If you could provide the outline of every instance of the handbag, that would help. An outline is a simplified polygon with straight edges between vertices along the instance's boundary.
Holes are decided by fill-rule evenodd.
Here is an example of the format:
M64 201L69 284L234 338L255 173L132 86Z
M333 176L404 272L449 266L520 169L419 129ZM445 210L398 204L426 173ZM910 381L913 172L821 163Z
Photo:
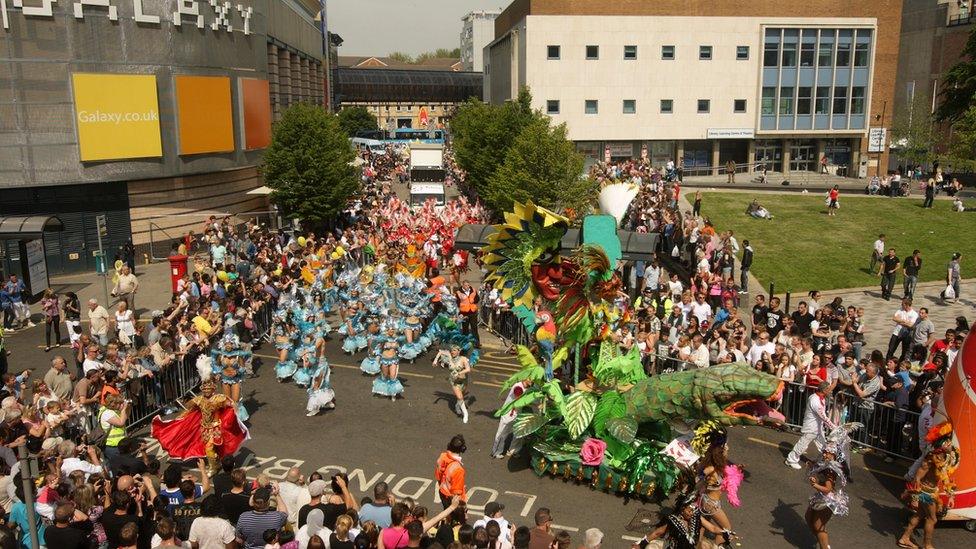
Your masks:
M680 256L680 252L679 248L676 244L672 249L671 253L671 257L672 257L676 258Z
M955 299L956 295L953 287L951 284L947 284L946 288L943 290L942 295L943 299Z

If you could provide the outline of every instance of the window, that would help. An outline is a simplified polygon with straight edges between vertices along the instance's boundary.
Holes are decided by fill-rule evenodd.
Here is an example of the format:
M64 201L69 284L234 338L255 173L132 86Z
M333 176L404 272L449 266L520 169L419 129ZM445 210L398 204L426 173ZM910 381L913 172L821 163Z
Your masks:
M847 113L847 86L834 86L833 105L833 114L835 115Z
M661 49L661 54L662 60L675 60L675 45L664 45Z
M587 60L595 60L599 59L599 45L587 45L585 51Z
M819 86L816 88L815 109L815 114L822 115L826 115L830 114L830 107L829 103L830 99L830 86Z
M598 114L598 100L585 100L585 114Z
M763 64L764 67L778 67L779 47L779 43L771 43L767 42L764 47Z
M819 67L830 67L833 63L833 43L822 43L819 45L818 64Z
M794 89L792 86L785 86L780 88L779 105L779 115L793 115Z
M800 67L812 67L814 63L815 43L802 43L800 53Z
M636 100L632 99L623 99L623 114L636 114Z
M775 101L776 91L775 87L768 86L762 88L762 93L761 114L766 116L775 115Z
M749 54L750 50L749 46L736 46L736 60L749 60Z
M712 60L712 46L700 46L699 51L699 60Z
M663 114L669 114L673 113L673 99L660 99L660 112Z
M697 102L697 113L709 113L710 109L710 100L706 99L699 99Z
M861 86L856 86L852 88L851 109L851 115L863 115L865 111L865 87Z
M624 60L633 60L637 59L637 45L624 45Z
M812 99L812 87L807 86L798 88L797 113L799 115L811 115Z
M781 63L783 67L795 67L797 63L797 43L784 43L782 50L782 61Z
M859 43L855 45L854 58L854 67L865 67L868 65L869 47L869 43Z
M851 60L851 43L838 43L837 49L836 64L839 67L846 67L850 66Z
M560 100L547 100L546 105L546 110L547 114L559 114L560 108Z
M560 45L547 45L547 59L552 60L560 60Z
M745 113L746 111L747 101L744 99L734 99L734 113Z

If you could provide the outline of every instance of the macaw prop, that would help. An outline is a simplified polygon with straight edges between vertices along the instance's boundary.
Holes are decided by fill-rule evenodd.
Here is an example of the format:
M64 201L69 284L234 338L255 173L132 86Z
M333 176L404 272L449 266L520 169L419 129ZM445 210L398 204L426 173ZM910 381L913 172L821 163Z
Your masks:
M681 471L674 458L662 451L673 438L672 427L685 432L696 422L709 420L723 426L785 420L768 404L782 397L783 382L741 363L647 377L636 345L624 355L608 334L631 319L616 303L622 285L611 260L598 238L564 254L560 244L569 224L566 218L530 203L515 205L483 247L486 279L515 310L528 314L537 344L535 350L519 345L516 352L522 368L502 386L505 393L516 383L527 382L525 393L496 412L499 417L513 410L519 411L513 425L515 436L525 438L531 450L531 466L540 475L547 474L584 482L600 489L642 496L665 496L677 486ZM565 365L572 352L581 371L587 376L567 393L553 374ZM607 223L601 238L616 237L613 225ZM532 311L538 297L543 301L542 311ZM603 456L593 455L598 448Z

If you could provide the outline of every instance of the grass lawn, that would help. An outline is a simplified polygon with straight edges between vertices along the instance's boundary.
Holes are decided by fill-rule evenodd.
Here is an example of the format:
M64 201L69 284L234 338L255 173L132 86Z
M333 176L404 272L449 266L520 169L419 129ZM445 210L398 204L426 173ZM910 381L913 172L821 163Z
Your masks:
M822 194L785 193L781 194L703 192L702 214L710 219L719 233L732 228L738 241L749 240L755 251L752 273L767 287L773 281L777 292L819 290L872 286L880 283L878 277L868 271L872 246L879 233L886 234L886 247L894 247L899 258L903 259L916 249L920 249L923 261L919 281L942 280L952 252L962 252L962 274L964 278L973 277L976 264L976 213L950 211L951 201L937 200L933 209L921 209L922 198L896 199L842 195L836 217L829 217ZM756 197L775 217L771 220L756 219L744 213L748 204ZM900 289L902 278L900 272L896 283Z

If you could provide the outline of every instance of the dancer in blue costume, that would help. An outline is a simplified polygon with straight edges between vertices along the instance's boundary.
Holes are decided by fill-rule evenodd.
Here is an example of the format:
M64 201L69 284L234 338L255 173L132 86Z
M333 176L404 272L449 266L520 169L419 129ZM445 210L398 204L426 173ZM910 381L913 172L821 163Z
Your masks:
M287 315L280 315L276 318L273 330L273 335L276 348L279 354L278 361L275 367L276 376L279 382L283 381L291 376L295 373L297 366L294 361L293 350L295 340L297 337L297 330L293 324L287 320Z
M292 377L293 381L299 386L305 388L309 386L312 377L317 365L317 358L315 344L313 339L314 333L308 333L303 336L303 343L298 348L296 352L297 358L296 362L298 366Z
M347 310L346 323L339 329L340 334L344 334L345 338L343 342L342 348L345 353L350 355L367 347L367 339L364 326L366 314L362 309L362 304L357 302Z
M322 409L335 409L335 394L331 384L331 370L327 360L324 356L318 359L317 367L311 378L311 383L308 389L307 416L310 417L317 415Z
M373 376L379 374L381 370L379 359L382 350L381 345L385 339L384 335L380 333L378 320L372 318L368 324L367 333L367 346L370 351L360 364L360 368L363 374Z
M398 395L403 393L402 383L397 379L399 364L398 350L400 345L396 336L396 328L392 323L388 323L385 337L380 345L380 354L379 359L381 370L381 376L374 380L372 390L373 394L388 396L394 401Z
M237 405L237 416L242 421L247 421L249 415L240 398L245 369L244 363L251 353L241 349L238 339L234 334L226 333L223 338L220 345L212 351L212 363L213 373L219 376L223 394Z

